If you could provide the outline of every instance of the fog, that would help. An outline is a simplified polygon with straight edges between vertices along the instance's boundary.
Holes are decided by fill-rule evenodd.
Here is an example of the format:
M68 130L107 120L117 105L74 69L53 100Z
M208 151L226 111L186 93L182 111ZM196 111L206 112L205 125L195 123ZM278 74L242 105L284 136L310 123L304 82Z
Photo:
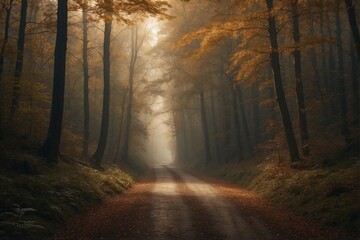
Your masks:
M171 132L171 127L169 126L169 122L171 118L168 113L164 112L165 108L164 103L164 99L161 97L157 97L151 107L153 111L154 117L151 122L148 126L148 136L146 144L146 154L148 161L152 164L169 164L174 162L174 153L171 149L171 143L173 139Z
M165 2L141 1L141 7L131 8L131 13L123 12L122 1L110 1L108 6L91 1L72 5L66 22L68 26L67 32L63 32L67 52L63 51L66 69L56 66L53 60L57 30L54 13L49 19L48 13L58 11L54 0L33 1L27 6L29 14L25 40L25 30L17 35L19 24L10 24L6 35L12 36L3 43L1 82L0 110L5 119L12 119L1 126L5 129L12 129L39 148L47 137L62 139L46 157L53 161L58 152L89 162L96 160L98 167L104 162L125 163L144 161L151 163L218 164L249 159L259 153L275 155L279 160L297 162L302 156L309 157L310 149L323 158L322 148L340 149L352 146L358 136L359 109L358 58L354 47L352 33L357 24L349 24L345 6L328 3L324 5L300 2L295 6L281 0L275 4L278 9L274 22L269 20L268 12L274 7L263 2L244 2L234 5L227 1L168 1L171 7ZM64 91L53 90L53 70L62 69L60 82L65 86ZM47 125L57 120L60 128L53 128L53 132L47 132ZM23 67L14 68L17 57L23 58ZM11 15L11 23L20 21L16 10ZM16 50L17 38L23 39L23 46ZM294 9L304 11L304 16L293 15ZM7 26L5 16L1 15L0 24ZM55 111L51 110L52 105L61 106ZM308 21L315 18L320 21Z

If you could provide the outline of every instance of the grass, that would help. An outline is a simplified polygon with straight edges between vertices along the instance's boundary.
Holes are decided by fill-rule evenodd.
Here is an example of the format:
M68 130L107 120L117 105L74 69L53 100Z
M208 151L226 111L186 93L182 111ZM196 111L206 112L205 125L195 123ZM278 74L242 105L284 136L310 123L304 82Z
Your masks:
M337 161L331 160L332 164L299 170L290 168L286 166L279 166L275 163L267 161L258 163L250 162L228 165L221 167L212 167L207 169L207 173L212 176L231 182L256 192L275 203L280 204L290 209L295 212L319 223L324 226L331 227L354 234L360 234L360 161L358 157L350 157L342 158L338 157Z
M83 211L92 204L96 204L107 197L121 193L133 185L133 178L115 166L106 166L103 171L99 171L77 162L67 160L64 156L56 166L50 166L44 163L44 160L34 154L9 147L0 144L0 239L45 239L53 235L57 229L61 228L71 217Z

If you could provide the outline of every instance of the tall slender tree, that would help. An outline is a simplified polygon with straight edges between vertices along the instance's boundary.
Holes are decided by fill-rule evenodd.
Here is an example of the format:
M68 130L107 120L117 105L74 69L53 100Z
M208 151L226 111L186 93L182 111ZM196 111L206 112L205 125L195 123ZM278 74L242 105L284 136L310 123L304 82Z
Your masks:
M66 63L67 38L68 20L68 0L58 0L57 15L57 29L55 49L54 65L53 80L53 84L52 99L50 121L46 140L40 150L40 154L46 158L48 162L52 164L57 162L59 151L63 120L64 102L65 83Z
M338 83L337 85L339 90L340 96L340 100L342 124L342 132L345 138L346 145L349 147L352 145L352 141L350 135L350 130L348 124L348 106L346 92L346 86L344 72L345 72L344 67L344 61L343 50L344 52L342 37L342 30L340 12L339 6L337 7L336 16L336 33L337 47L338 67L339 71L338 72Z
M199 94L200 96L200 104L201 116L201 120L202 126L205 151L205 162L204 160L205 165L208 165L212 160L211 152L210 147L210 143L209 132L207 115L205 101L205 92L202 90L201 89Z
M111 6L111 1L105 1L109 4L108 9L108 14L109 16L107 20L105 20L104 43L103 50L103 78L104 82L103 91L103 104L101 124L101 128L99 142L96 150L91 159L95 166L100 169L103 156L104 155L107 141L108 132L109 124L110 102L110 47L111 35L112 21L111 17L112 13Z
M9 118L12 119L14 115L18 105L20 96L20 83L23 65L24 54L25 40L25 32L26 28L27 18L28 0L22 0L21 3L21 10L20 21L18 37L17 48L17 55L15 67L14 78L13 94L10 113Z
M354 41L354 43L357 53L358 64L358 68L360 68L360 36L356 13L355 8L354 2L351 0L344 0L347 8L348 19L352 33Z
M292 163L296 163L300 160L299 155L298 149L292 124L283 87L281 71L279 53L279 49L277 37L276 19L273 11L274 9L273 0L266 0L266 3L268 11L268 28L271 51L270 56L271 64L273 72L274 82L276 93L276 97L282 118L282 121L289 149L290 159Z
M12 8L13 8L14 0L10 0L8 4L4 3L1 3L2 6L6 13L5 17L4 32L4 38L0 51L0 82L2 82L3 75L4 63L5 52L9 39L10 20Z
M123 161L128 162L129 160L129 155L130 137L132 118L133 100L134 88L133 90L134 84L134 80L135 68L138 57L139 49L142 43L141 42L139 47L138 34L138 26L136 25L131 28L131 56L129 68L129 76L128 95L127 106L126 121L125 136L124 143L124 147L122 159Z
M300 131L302 150L304 156L309 156L310 152L308 131L306 110L305 105L304 91L303 86L302 73L301 56L301 52L299 48L300 44L301 37L300 32L300 26L299 21L300 15L298 5L300 0L292 0L290 4L291 4L292 28L292 32L295 50L293 52L295 73L296 89L296 93L298 108L298 115Z
M89 77L88 54L88 23L87 18L88 4L88 0L84 0L83 4L82 5L82 33L83 37L82 42L82 57L83 63L82 61L83 67L83 100L84 116L83 143L83 147L82 151L83 157L87 158L88 157L89 135L89 120L90 116L89 105Z

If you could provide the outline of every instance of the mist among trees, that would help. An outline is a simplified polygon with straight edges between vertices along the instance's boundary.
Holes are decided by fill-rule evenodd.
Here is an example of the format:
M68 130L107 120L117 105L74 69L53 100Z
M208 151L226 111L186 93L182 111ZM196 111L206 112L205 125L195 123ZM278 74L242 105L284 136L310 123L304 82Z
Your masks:
M32 154L48 166L58 166L60 162L78 163L102 171L110 164L122 167L173 163L188 169L205 170L211 168L219 169L225 166L238 166L268 162L293 170L310 169L331 165L334 156L358 156L360 144L359 116L360 112L359 87L360 67L359 0L188 0L58 0L0 0L0 144ZM21 160L20 166L26 173L31 167L31 162Z

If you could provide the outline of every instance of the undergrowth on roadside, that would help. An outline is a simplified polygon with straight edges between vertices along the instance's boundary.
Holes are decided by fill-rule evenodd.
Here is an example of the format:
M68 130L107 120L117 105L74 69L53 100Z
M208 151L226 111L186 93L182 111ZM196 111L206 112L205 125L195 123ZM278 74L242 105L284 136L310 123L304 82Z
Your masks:
M340 230L360 235L360 163L359 156L345 156L341 159L331 159L327 161L321 166L316 166L305 169L294 169L287 166L280 166L273 161L254 162L246 162L235 164L230 164L223 166L210 167L206 170L207 174L231 182L248 189L254 191L273 202L284 206L299 214L328 227L334 227Z
M53 235L55 231L65 224L74 215L84 211L90 205L98 203L106 197L118 194L129 188L133 183L133 178L115 166L105 166L104 171L98 171L79 162L69 160L66 156L61 157L59 163L55 166L50 166L44 163L44 160L32 153L0 145L0 239L43 239Z

